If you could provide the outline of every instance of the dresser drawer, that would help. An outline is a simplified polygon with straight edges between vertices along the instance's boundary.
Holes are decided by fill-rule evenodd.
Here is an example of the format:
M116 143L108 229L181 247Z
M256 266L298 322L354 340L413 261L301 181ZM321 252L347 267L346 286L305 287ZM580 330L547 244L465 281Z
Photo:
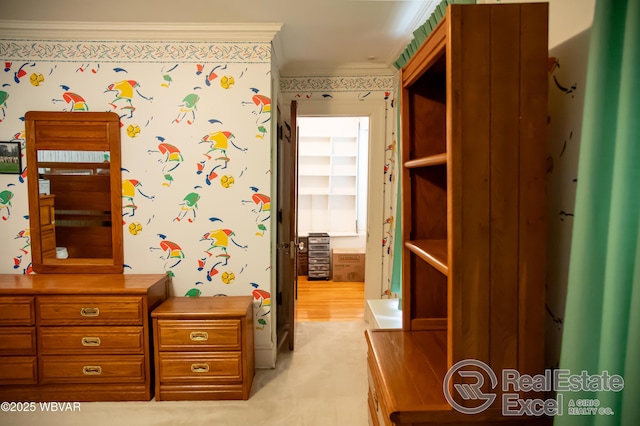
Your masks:
M34 302L33 297L8 297L0 297L0 326L9 325L35 325Z
M77 384L88 383L145 383L145 372L144 355L94 356L63 356L43 355L40 362L40 383L73 383Z
M144 335L142 326L112 326L108 327L39 327L38 338L40 353L45 354L144 354Z
M71 296L49 296L45 297L38 297L36 302L40 325L64 325L68 324L87 325L111 325L115 324L132 325L141 325L143 321L143 302L141 297L117 297L113 296L95 297Z
M380 385L380 381L377 377L372 355L369 353L367 357L367 370L369 390L369 395L368 395L371 412L370 413L374 424L382 426L391 426L390 414L386 408L386 404L379 393Z
M16 357L9 356L0 358L0 385L37 384L37 357Z
M239 351L241 348L241 320L230 319L228 320L214 320L210 321L196 320L158 320L158 347L160 351L188 351L192 350L196 351L209 350L234 350Z
M0 329L0 355L36 355L36 336L35 327L5 327Z
M242 382L242 359L241 352L221 352L217 353L209 352L203 352L199 353L191 352L171 352L169 353L160 353L159 358L159 374L161 383L180 382L202 383L211 382Z

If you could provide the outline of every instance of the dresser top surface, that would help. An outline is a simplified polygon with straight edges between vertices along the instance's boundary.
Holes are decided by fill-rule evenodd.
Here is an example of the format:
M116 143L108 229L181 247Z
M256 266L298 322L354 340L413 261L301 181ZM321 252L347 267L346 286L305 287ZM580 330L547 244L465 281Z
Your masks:
M197 319L228 317L231 316L242 317L246 315L247 311L253 300L252 296L221 296L217 297L170 297L152 312L152 317L156 317L160 319L167 318L199 318Z
M109 294L116 293L145 294L152 287L156 285L168 285L170 278L165 274L32 274L26 275L12 274L0 274L0 294L36 294L40 293L53 294L57 293L64 294L71 294L75 293L84 294Z
M373 364L385 386L384 392L388 392L388 400L390 412L414 412L434 410L451 411L451 406L447 404L442 389L443 380L446 373L446 330L424 331L379 330L369 330L365 333L370 350L373 352Z

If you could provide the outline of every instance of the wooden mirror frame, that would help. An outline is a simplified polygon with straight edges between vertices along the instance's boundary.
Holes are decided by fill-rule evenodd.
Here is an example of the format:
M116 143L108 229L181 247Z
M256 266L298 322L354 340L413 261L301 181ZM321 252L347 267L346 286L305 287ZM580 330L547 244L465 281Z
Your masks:
M120 121L117 114L110 112L50 112L30 111L25 114L26 154L32 258L32 269L38 273L123 273L122 189L121 169ZM40 208L41 202L39 184L38 158L37 153L40 149L64 151L109 151L110 220L111 226L111 257L71 257L59 260L56 256L43 255L43 225L48 221L55 226L53 209Z

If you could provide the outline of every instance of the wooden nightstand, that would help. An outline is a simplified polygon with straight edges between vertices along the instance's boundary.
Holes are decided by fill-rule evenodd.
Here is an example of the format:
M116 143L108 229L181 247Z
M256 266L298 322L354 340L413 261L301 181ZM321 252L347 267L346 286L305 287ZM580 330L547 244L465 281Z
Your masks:
M255 370L254 357L253 322L252 296L227 296L225 297L204 297L200 298L182 297L169 298L160 306L152 312L154 339L156 400L221 400L226 399L245 400L249 398Z

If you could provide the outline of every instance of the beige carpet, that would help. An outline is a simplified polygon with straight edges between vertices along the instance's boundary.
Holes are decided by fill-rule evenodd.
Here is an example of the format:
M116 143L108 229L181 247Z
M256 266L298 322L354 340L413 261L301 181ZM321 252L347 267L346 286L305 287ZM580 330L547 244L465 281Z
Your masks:
M331 426L335 425L354 426L368 425L366 397L367 393L365 321L352 322L298 322L296 351L282 350L278 357L277 367L272 370L257 370L250 399L246 401L201 401L131 402L117 403L105 402L81 403L80 412L56 413L37 412L33 413L0 413L0 425L95 426L109 425L128 426L139 425L194 426L205 425L228 426Z

